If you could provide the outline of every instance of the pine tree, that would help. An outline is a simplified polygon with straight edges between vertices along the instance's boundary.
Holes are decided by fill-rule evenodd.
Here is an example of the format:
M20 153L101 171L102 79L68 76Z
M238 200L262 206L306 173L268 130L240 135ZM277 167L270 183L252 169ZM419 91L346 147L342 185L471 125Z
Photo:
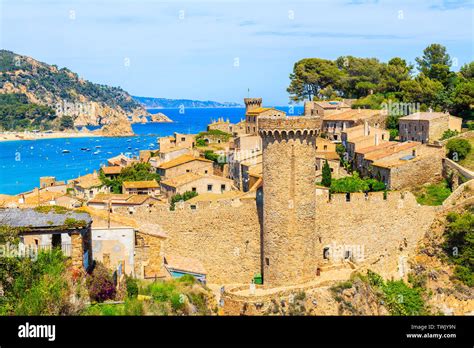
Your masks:
M326 187L330 187L331 185L331 170L327 160L326 160L323 166L322 171L322 180L321 184Z

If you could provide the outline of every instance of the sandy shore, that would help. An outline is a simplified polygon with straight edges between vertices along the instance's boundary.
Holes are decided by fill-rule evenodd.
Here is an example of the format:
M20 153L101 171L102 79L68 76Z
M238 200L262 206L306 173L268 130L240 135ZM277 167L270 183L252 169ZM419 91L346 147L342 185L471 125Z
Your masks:
M95 137L102 136L91 132L61 132L57 131L49 133L40 132L36 133L32 132L0 132L0 142L5 141L28 140L53 139L56 138L68 138L91 137Z

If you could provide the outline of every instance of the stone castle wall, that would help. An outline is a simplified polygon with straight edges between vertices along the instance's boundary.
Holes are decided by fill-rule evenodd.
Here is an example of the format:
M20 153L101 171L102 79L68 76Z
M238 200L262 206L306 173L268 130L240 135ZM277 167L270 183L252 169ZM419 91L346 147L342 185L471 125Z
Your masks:
M400 277L399 269L409 267L402 263L413 251L417 242L428 229L437 209L427 206L419 206L411 193L388 192L385 200L383 192L373 192L367 196L363 193L352 193L348 203L346 194L332 194L330 202L327 194L316 195L316 221L313 236L307 239L295 239L281 250L287 248L297 251L310 249L314 255L313 272L314 277L319 266L324 274L325 266L340 262L337 253L330 253L330 260L323 260L324 247L334 249L344 257L344 251L352 251L355 257L358 252L362 252L362 258L357 258L353 261L359 266L363 265L387 277ZM260 235L260 220L255 199L239 199L198 206L196 210L191 210L188 206L171 212L165 208L152 208L151 213L146 209L138 208L134 216L139 223L150 223L159 225L167 237L154 251L150 250L149 255L154 253L164 255L168 253L198 259L206 267L208 283L227 284L250 283L254 275L261 272ZM154 266L149 264L150 272Z
M260 224L255 199L237 201L233 204L215 204L204 209L178 209L174 211L170 211L165 208L152 208L151 213L146 209L138 208L134 216L139 223L144 223L158 224L167 236L165 241L159 251L162 255L171 254L197 259L202 263L207 272L207 282L212 283L249 283L256 273L260 273Z
M405 275L408 268L406 260L415 250L416 244L428 230L437 210L435 207L418 205L414 196L409 192L401 192L393 191L386 194L382 192L374 192L367 195L363 193L339 194L332 195L329 203L324 196L318 196L318 202L316 206L317 215L316 232L319 242L316 246L322 255L325 247L330 249L330 262L347 257L346 252L350 251L355 261L359 266L363 265L387 277L399 278ZM331 250L337 251L335 255Z

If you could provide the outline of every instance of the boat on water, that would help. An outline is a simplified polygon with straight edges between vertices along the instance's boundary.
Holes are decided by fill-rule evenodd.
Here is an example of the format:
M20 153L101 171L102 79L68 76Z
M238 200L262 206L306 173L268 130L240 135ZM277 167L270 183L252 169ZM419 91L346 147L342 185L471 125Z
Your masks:
M107 154L112 154L112 152L107 152Z
M97 155L101 152L100 151L96 151L92 154Z
M96 148L101 148L101 145L97 145L97 146L94 147Z
M92 151L88 148L81 148L82 151Z
M61 151L63 152L61 153L70 153L70 150L65 149Z
M127 139L127 142L131 142L131 139Z

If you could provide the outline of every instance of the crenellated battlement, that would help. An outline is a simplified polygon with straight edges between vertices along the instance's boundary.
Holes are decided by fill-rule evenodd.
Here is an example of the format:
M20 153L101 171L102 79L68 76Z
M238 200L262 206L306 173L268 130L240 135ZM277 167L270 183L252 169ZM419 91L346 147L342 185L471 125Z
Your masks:
M260 108L262 105L262 98L244 98L244 102L246 106L246 110L247 112L253 109Z
M317 136L318 131L320 128L320 122L319 118L302 116L298 117L283 117L266 116L259 118L259 134L263 137L267 136L274 137L291 137L298 136L296 137L305 136Z

